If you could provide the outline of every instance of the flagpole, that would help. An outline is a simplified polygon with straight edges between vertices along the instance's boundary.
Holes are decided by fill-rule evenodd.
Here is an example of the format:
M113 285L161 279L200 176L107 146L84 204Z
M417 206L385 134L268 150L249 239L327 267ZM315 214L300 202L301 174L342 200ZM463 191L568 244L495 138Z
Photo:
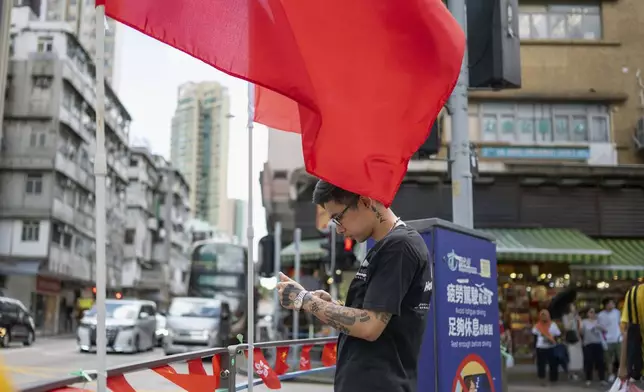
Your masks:
M254 308L255 280L253 242L254 238L253 217L253 143L255 90L253 83L248 83L248 150L248 198L247 229L248 247L247 258L248 272L247 276L248 296L247 308L248 312L247 338L248 350L247 372L248 382L248 392L253 392L254 362Z
M99 5L97 1L96 12L96 53L95 57L96 77L96 145L94 170L95 182L95 211L96 255L95 259L96 267L96 298L97 320L96 332L97 360L96 368L97 372L97 392L107 392L106 379L106 344L106 311L105 307L106 295L106 179L107 171L104 124L105 79L104 70L105 11L104 4Z

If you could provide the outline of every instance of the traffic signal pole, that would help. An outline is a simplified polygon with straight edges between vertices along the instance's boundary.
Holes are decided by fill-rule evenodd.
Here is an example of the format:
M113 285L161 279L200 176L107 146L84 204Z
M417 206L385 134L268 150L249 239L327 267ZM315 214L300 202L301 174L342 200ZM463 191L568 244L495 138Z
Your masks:
M471 165L471 146L469 137L468 98L469 75L468 64L468 51L466 46L458 82L455 87L449 100L449 108L451 112L452 125L451 130L450 154L451 158L449 164L452 170L452 198L453 222L468 228L473 228L473 195ZM467 36L466 0L448 0L449 9Z
M337 237L336 226L332 220L329 224L330 235L331 239L330 260L331 273L330 274L333 278L332 283L330 286L330 294L333 299L336 300L338 299L338 289L337 285L335 281L335 276L337 252L336 239L337 241L336 235Z

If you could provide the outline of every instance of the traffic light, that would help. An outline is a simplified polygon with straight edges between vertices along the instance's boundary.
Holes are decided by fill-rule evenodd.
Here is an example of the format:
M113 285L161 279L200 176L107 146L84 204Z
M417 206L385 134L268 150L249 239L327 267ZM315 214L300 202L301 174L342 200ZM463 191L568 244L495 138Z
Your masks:
M520 47L518 17L518 0L502 0L494 1L466 0L467 20L467 33L469 65L469 88L500 89L521 88Z
M259 240L259 261L260 265L259 270L259 276L264 277L271 277L275 275L274 269L275 243L273 234L268 234Z

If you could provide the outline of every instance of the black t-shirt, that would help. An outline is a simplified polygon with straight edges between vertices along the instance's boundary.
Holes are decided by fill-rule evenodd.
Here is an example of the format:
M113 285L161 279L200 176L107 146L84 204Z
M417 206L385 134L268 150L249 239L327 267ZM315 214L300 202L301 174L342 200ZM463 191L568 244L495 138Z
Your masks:
M354 308L391 313L393 316L379 338L373 342L342 334L338 337L338 355L335 377L334 392L415 392L417 388L417 363L425 326L425 321L431 296L431 276L428 250L420 234L413 229L403 225L398 225L388 235L374 245L362 263L348 290L346 306Z

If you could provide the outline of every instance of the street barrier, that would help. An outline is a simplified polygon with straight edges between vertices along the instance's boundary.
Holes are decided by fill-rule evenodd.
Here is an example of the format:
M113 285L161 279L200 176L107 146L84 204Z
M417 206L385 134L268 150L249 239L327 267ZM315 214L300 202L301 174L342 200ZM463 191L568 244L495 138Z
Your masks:
M238 355L247 355L248 344L239 344L227 347L209 349L173 355L162 358L117 366L107 370L107 385L110 392L137 392L124 376L129 373L150 370L188 392L225 392L242 391L248 389L248 382L236 385L237 368L236 364ZM277 390L281 389L281 381L297 378L309 374L322 372L334 369L337 355L337 336L328 338L320 338L254 343L254 366L257 379L253 379L253 385L265 384L269 389ZM21 388L19 392L89 392L89 384L95 382L96 373L87 372L80 374L31 384ZM323 367L312 369L310 355L311 347L323 344L322 359ZM287 362L290 348L301 346L298 369L291 370ZM277 349L272 368L262 353L262 349ZM181 374L169 365L184 362L188 364L188 374ZM206 372L202 358L212 358L212 375Z

